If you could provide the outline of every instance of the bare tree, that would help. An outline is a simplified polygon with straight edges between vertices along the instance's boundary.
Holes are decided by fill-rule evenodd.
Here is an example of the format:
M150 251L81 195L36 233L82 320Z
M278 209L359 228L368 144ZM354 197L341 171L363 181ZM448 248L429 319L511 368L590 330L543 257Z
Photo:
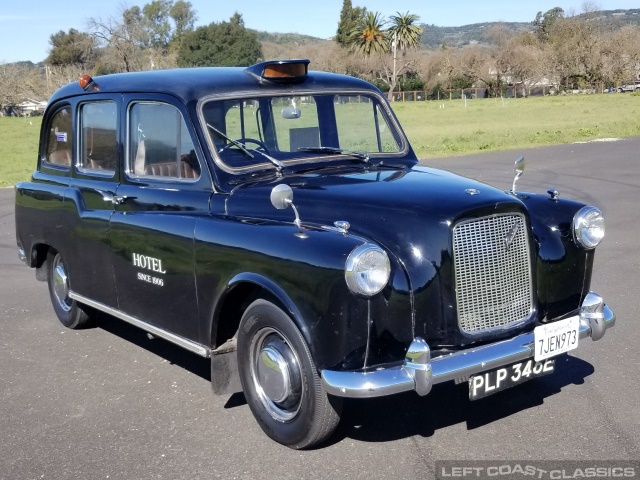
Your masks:
M40 94L44 89L42 83L42 77L39 73L38 69L33 67L13 63L11 64L0 64L0 112L4 110L6 106L16 105L26 100L31 99L37 100L43 98Z
M144 70L153 68L153 55L150 56L145 47L148 43L148 34L144 27L142 13L139 7L135 6L131 8L122 10L119 18L109 17L105 20L98 18L90 18L88 24L91 34L101 42L106 51L106 61L109 67L117 71L122 71L126 72Z
M616 88L621 84L637 78L640 71L640 27L633 25L628 25L612 33L603 41L602 50L604 59L603 74L606 81L616 86Z

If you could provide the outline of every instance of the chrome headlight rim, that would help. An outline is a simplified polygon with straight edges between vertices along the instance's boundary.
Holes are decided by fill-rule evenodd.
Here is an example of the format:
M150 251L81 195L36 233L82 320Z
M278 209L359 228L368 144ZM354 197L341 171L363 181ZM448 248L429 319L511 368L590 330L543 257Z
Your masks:
M373 296L381 292L388 284L391 273L391 267L388 255L382 248L375 244L371 243L365 243L353 249L346 260L345 269L345 280L350 290L354 293L362 296L369 297ZM367 286L365 282L372 280L359 275L363 270L364 262L373 260L377 263L376 268L379 269L378 278L374 282Z
M594 249L600 244L606 233L605 220L601 211L596 206L584 206L575 215L573 221L573 228L574 238L578 245L588 250ZM602 233L593 232L595 229L600 229ZM596 225L599 221L600 225Z

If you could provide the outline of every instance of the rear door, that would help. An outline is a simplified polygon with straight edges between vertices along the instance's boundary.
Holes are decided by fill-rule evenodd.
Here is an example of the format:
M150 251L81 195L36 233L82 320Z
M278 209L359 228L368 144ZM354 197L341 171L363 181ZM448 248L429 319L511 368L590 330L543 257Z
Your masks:
M64 202L66 220L62 226L66 231L66 239L63 256L70 272L70 288L77 294L111 307L116 307L116 296L111 263L111 248L109 232L109 223L114 210L115 195L119 181L119 167L121 152L119 140L119 104L120 96L92 95L91 100L78 103L75 110L74 126L76 147L73 151L72 172ZM64 139L63 131L57 137Z
M165 331L198 342L198 308L194 272L194 230L198 218L208 214L212 183L192 125L183 106L169 96L155 96L125 95L126 121L125 169L116 193L121 202L117 204L111 222L114 273L118 298L118 309L128 315Z

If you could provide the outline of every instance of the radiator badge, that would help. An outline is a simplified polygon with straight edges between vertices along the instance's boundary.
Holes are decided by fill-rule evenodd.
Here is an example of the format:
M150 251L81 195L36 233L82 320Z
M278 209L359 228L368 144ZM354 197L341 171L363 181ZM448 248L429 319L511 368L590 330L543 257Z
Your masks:
M519 223L515 223L511 228L507 234L504 238L504 242L505 244L506 250L509 250L517 232L519 227Z

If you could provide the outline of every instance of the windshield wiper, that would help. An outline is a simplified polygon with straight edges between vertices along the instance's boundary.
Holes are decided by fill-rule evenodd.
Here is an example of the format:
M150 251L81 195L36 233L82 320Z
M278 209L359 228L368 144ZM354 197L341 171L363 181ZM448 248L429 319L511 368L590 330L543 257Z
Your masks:
M331 147L322 146L318 147L301 147L297 150L302 152L319 153L325 153L330 155L332 154L349 155L358 158L362 160L366 163L369 163L370 159L369 154L364 152L354 151L342 149L335 147Z
M228 136L221 131L214 127L210 124L206 123L207 127L211 129L215 133L229 142L233 145L237 147L246 155L250 158L254 159L254 155L251 152L257 153L261 155L272 163L276 168L280 175L284 167L283 163L275 158L272 157L266 153L261 151L257 149L249 149L244 145Z

